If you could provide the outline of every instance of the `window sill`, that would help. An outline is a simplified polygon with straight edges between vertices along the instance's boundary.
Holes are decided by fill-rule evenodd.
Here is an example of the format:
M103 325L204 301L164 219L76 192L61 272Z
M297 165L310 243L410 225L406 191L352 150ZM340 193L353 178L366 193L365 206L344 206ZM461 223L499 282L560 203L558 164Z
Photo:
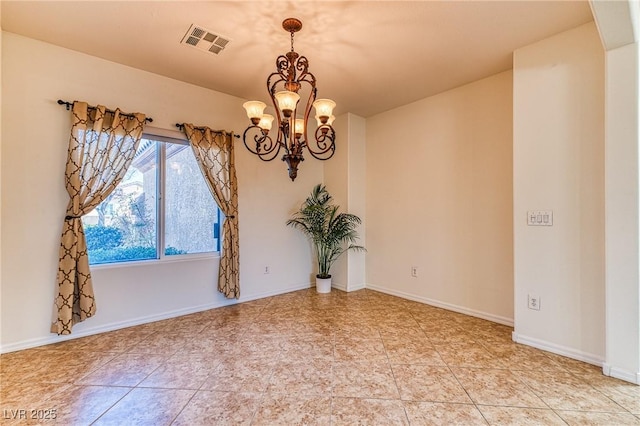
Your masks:
M129 261L118 262L98 264L90 265L91 270L96 270L120 268L126 268L144 266L150 266L158 264L199 261L209 259L220 259L220 252L208 252L210 253L187 254L179 255L165 256L159 259L153 259Z

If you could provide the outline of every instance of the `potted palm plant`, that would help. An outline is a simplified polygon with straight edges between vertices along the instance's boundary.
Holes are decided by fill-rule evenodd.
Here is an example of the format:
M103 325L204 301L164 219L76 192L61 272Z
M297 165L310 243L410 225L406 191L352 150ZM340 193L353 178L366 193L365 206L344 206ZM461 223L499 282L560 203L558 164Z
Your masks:
M312 244L318 265L318 272L316 276L316 288L319 293L327 293L331 291L331 276L330 271L331 267L341 254L349 250L364 251L365 247L354 244L358 238L356 228L362 221L357 215L346 213L338 213L339 206L332 204L332 197L323 184L317 184L309 196L296 213L287 221L287 225L300 230L306 235Z

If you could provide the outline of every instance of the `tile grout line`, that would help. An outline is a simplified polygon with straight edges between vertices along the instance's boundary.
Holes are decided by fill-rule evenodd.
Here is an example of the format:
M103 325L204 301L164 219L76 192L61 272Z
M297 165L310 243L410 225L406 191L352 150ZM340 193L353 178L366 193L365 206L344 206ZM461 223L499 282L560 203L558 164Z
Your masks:
M330 399L329 422L331 426L332 426L334 422L333 417L334 394L335 376L335 326L332 326L332 349L331 372L331 378Z
M436 343L434 342L427 336L427 338L442 361L443 361L444 365L459 385L464 391L467 396L471 402L471 403L475 408L487 425L491 424L490 423L483 412L480 410L479 405L471 396L466 388L462 384L451 368L451 366L443 359L441 354L437 347Z
M90 423L90 425L94 425L101 418L128 395L136 388L131 387L128 392L127 392L110 406L106 409L97 417Z
M253 413L249 424L250 426L254 424L257 415L261 408L263 403L267 397L268 389L275 370L276 366L279 361L282 354L282 348L280 348L280 352L273 367L272 366L271 372L261 393L260 401L256 405L256 407ZM243 335L247 333L246 329Z
M409 416L408 415L405 404L400 391L394 369L393 370L393 365L390 360L388 351L381 334L380 335L382 344L385 351L386 358L395 384L398 395L398 399L402 406L405 418L407 420L407 424L410 424Z

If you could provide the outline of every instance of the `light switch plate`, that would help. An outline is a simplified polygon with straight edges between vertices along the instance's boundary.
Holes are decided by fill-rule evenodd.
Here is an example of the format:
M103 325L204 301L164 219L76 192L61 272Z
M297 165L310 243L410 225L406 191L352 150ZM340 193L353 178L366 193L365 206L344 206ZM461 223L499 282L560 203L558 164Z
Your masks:
M527 211L527 226L553 226L553 210L537 210L533 211Z

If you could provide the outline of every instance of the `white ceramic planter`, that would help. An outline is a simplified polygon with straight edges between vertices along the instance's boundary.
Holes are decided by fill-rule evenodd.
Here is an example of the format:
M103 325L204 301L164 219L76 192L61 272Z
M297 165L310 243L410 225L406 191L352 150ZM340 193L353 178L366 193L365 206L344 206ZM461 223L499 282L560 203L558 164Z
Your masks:
M316 277L316 289L318 293L330 293L331 291L331 285L332 281L331 277L327 278L320 278Z

